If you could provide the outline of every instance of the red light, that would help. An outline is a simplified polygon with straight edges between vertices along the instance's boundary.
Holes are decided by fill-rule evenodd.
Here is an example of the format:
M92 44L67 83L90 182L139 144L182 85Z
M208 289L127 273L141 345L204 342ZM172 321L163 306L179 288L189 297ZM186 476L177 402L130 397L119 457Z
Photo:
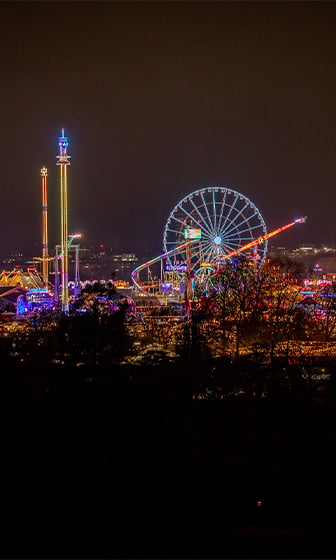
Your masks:
M100 248L103 248L104 247L102 243L100 246Z

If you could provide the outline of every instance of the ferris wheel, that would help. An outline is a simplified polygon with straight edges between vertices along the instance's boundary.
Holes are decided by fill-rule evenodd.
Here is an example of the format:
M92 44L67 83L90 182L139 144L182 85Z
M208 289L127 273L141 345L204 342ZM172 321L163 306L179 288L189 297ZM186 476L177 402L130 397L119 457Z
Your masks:
M253 240L266 235L266 227L263 217L255 205L245 196L230 188L221 186L203 188L193 192L181 200L175 207L169 216L164 231L163 243L165 253L171 251L173 255L166 258L172 270L179 271L188 260L191 273L197 275L206 271L210 272L211 267L222 257L236 251ZM267 249L267 239L253 248L253 255L260 263L264 260ZM190 246L185 242L187 238L192 239ZM181 250L177 249L181 245Z

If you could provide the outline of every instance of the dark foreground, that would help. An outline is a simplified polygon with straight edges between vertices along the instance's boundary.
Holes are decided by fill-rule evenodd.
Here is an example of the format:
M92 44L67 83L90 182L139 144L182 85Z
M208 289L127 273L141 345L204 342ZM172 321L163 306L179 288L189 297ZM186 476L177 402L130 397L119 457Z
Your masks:
M113 384L96 386L91 382L82 387L41 388L36 392L21 382L9 384L2 393L1 482L1 557L10 558L335 558L336 496L336 402L317 403L307 399L235 399L231 401L194 401L186 395L164 394L144 385L137 391L130 391Z

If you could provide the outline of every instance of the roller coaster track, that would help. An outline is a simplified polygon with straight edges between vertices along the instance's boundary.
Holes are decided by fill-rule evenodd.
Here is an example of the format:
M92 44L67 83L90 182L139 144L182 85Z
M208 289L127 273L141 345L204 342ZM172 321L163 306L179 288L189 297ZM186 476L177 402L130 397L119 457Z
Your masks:
M305 223L307 217L305 216L297 219L266 234L257 238L235 250L224 255L220 255L214 259L214 264L218 261L224 261L262 243L266 240L300 223ZM131 275L134 286L142 293L146 293L146 290L141 285L140 281L138 280L138 276L141 271L158 262L164 259L182 251L184 249L194 243L199 243L201 239L196 239L194 240L189 240L173 249L158 256L144 263L133 270Z
M15 286L15 287L9 290L8 291L1 294L0 295L0 299L1 297L5 297L7 296L11 293L18 291L20 289L22 289L21 286Z

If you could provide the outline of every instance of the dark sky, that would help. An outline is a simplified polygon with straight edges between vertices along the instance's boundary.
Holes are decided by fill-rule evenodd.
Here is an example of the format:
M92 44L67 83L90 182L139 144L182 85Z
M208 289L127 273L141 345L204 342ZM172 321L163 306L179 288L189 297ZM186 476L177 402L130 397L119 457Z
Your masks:
M58 137L63 126L69 139L72 161L69 178L69 232L81 231L84 244L103 243L116 251L147 249L154 257L161 248L164 225L175 205L188 193L208 185L230 186L251 199L261 212L269 231L302 215L308 215L308 223L296 227L277 238L277 244L294 246L303 243L335 243L336 173L336 66L336 2L309 2L59 2L0 2L1 137L0 166L1 207L0 254L18 248L34 254L41 254L41 165L48 166L48 208L50 246L59 241L59 187L56 161Z

